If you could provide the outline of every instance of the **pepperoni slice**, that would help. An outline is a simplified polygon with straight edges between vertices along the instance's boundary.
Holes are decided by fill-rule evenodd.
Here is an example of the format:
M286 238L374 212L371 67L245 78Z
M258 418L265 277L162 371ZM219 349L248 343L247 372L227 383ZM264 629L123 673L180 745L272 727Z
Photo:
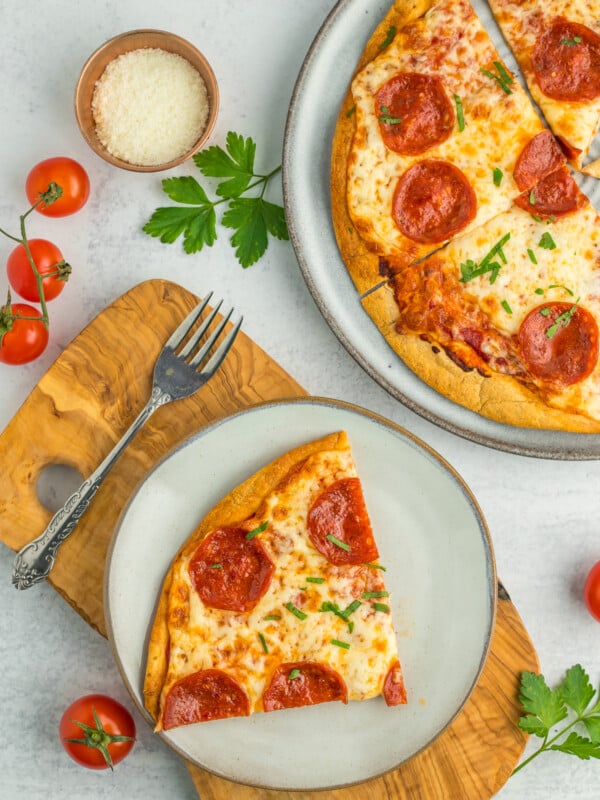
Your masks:
M262 543L255 537L248 539L246 530L232 527L224 527L215 530L203 539L190 561L189 570L193 585L204 605L219 609L246 612L251 610L267 590L274 571L274 565Z
M347 478L336 481L318 496L309 511L307 519L308 535L315 548L334 565L359 564L372 561L379 557L366 507L359 478Z
M179 726L234 716L247 716L251 713L248 696L235 679L218 669L207 669L189 675L176 682L169 691L166 698L163 712L162 725L165 730Z
M559 16L555 18L537 39L532 56L532 64L538 85L546 96L561 101L588 102L600 96L600 36L588 27Z
M445 92L440 77L416 73L401 73L388 80L375 95L375 113L379 121L382 138L386 147L395 152L405 155L418 155L446 140L450 135L454 127L455 116L453 107Z
M440 243L462 229L475 217L477 206L476 196L467 177L456 167L448 162L437 160L426 160L413 165L402 175L397 184L392 201L392 216L396 225L405 236L420 243Z
M583 195L566 167L562 167L541 179L531 191L524 192L515 199L515 204L533 215L543 217L561 217L573 212L588 204L587 198Z
M598 326L592 314L577 304L561 302L550 302L536 307L525 317L518 331L518 339L522 357L532 374L541 378L564 385L574 384L586 378L592 371L598 359Z
M522 191L528 190L538 181L561 167L565 164L565 157L553 135L548 131L542 131L532 138L525 146L518 157L513 174L518 187Z
M393 706L407 703L407 696L401 668L398 660L395 660L390 667L384 681L383 694L385 701L388 706Z
M327 665L316 662L305 661L281 664L275 671L269 685L263 695L263 707L265 712L288 708L311 705L338 700L347 703L347 687L342 677L334 670Z

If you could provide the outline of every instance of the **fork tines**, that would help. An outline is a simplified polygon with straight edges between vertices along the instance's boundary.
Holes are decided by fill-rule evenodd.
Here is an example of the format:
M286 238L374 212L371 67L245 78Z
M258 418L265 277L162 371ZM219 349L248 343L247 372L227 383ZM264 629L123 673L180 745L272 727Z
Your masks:
M201 320L199 326L195 328L196 324L207 307L213 293L211 291L188 315L180 324L164 346L174 352L181 348L175 355L187 361L190 366L195 367L200 366L220 337L233 313L232 307L215 326L196 353L197 348L203 338L208 332L222 305L222 299L215 305L205 319ZM243 319L241 316L239 320L225 337L204 369L215 371L227 353L240 328Z

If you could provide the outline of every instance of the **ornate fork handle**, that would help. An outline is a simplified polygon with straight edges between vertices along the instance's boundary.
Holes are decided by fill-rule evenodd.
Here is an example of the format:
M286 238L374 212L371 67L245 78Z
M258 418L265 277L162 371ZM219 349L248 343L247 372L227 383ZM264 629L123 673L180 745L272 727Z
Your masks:
M119 441L94 472L67 500L62 508L58 510L43 533L23 547L16 556L13 569L12 582L17 589L25 589L45 579L53 567L57 550L62 543L73 531L106 476L125 448L138 431L158 408L172 399L170 394L161 391L158 387L154 387L151 398Z

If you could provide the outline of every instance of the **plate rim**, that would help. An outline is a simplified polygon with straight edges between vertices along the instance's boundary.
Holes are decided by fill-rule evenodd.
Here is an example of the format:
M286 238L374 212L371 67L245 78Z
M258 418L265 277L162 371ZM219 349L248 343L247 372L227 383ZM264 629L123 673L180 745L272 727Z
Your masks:
M497 617L498 601L498 577L494 547L488 523L473 492L455 467L430 445L409 430L380 414L348 401L312 395L298 396L262 401L237 410L206 424L201 424L197 431L187 436L160 458L146 474L132 492L119 515L106 553L103 580L103 604L108 643L122 681L135 707L153 730L155 722L138 697L126 671L116 646L111 605L109 600L111 566L116 544L127 512L146 482L161 466L194 441L207 435L232 420L269 407L301 404L328 406L357 414L389 429L395 434L404 437L438 464L455 483L470 507L478 526L484 550L486 569L486 598L490 611L482 651L473 679L457 709L440 729L425 743L408 757L391 767L362 779L316 788L277 786L267 783L243 782L201 763L165 736L163 731L153 734L160 737L164 744L190 764L218 778L254 788L276 791L331 791L348 788L380 779L385 775L399 769L411 759L428 749L445 733L465 708L478 684L490 654ZM144 657L142 653L140 680L143 674ZM148 631L144 642L147 647ZM168 561L170 565L176 554ZM159 602L156 597L154 607ZM143 690L139 696L143 700Z
M301 235L292 210L295 205L292 166L297 108L302 99L313 61L318 54L328 34L334 29L339 15L357 0L337 0L317 31L306 53L293 88L284 129L282 157L282 179L283 201L290 240L305 283L323 318L341 344L362 369L391 396L399 401L407 408L437 426L467 440L490 448L523 456L567 461L600 459L600 434L579 433L549 429L529 428L509 425L489 419L453 402L421 380L425 395L433 392L444 408L448 408L448 417L427 407L426 403L412 397L391 381L354 345L318 290L309 264L304 255ZM404 363L381 337L381 348L389 348L405 375L418 377ZM466 418L464 423L453 422L449 417L451 410ZM322 146L328 148L326 161L329 168L331 146L328 137L324 137ZM477 424L494 428L490 433L477 429ZM331 213L325 223L333 234ZM343 98L338 97L335 106L336 117ZM369 0L370 5L383 4L383 0ZM477 420L469 426L470 415L474 415ZM530 440L524 442L517 440L519 435ZM361 310L373 324L362 306ZM328 175L327 188L331 184ZM339 263L343 263L338 251ZM360 294L355 290L357 299Z

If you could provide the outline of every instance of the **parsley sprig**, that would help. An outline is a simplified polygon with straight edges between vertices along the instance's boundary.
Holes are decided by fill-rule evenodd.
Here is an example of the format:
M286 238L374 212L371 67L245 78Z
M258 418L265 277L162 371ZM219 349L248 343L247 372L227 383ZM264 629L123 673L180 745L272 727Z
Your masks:
M193 159L200 172L206 177L220 179L215 192L219 199L211 200L205 190L193 176L165 178L162 182L162 188L169 198L182 205L157 208L143 228L145 232L165 243L172 243L183 235L183 248L188 255L201 251L204 246L212 247L217 238L217 226L216 207L226 202L227 208L221 219L222 226L235 230L230 240L241 267L247 268L260 259L267 249L269 235L281 240L289 239L283 206L266 201L265 194L270 180L281 171L281 165L265 174L256 173L254 167L256 146L253 140L231 131L226 136L226 151L218 146L212 146L196 154ZM254 189L258 192L252 196L241 196Z
M600 696L594 689L586 672L581 665L577 664L568 669L561 684L553 690L549 688L543 675L527 672L522 673L519 699L525 713L519 720L518 724L521 729L542 739L542 744L537 750L514 769L513 775L524 767L543 752L553 750L576 756L581 759L600 758ZM564 720L566 724L556 731L556 727ZM579 730L573 730L579 725ZM582 735L585 729L587 735Z

